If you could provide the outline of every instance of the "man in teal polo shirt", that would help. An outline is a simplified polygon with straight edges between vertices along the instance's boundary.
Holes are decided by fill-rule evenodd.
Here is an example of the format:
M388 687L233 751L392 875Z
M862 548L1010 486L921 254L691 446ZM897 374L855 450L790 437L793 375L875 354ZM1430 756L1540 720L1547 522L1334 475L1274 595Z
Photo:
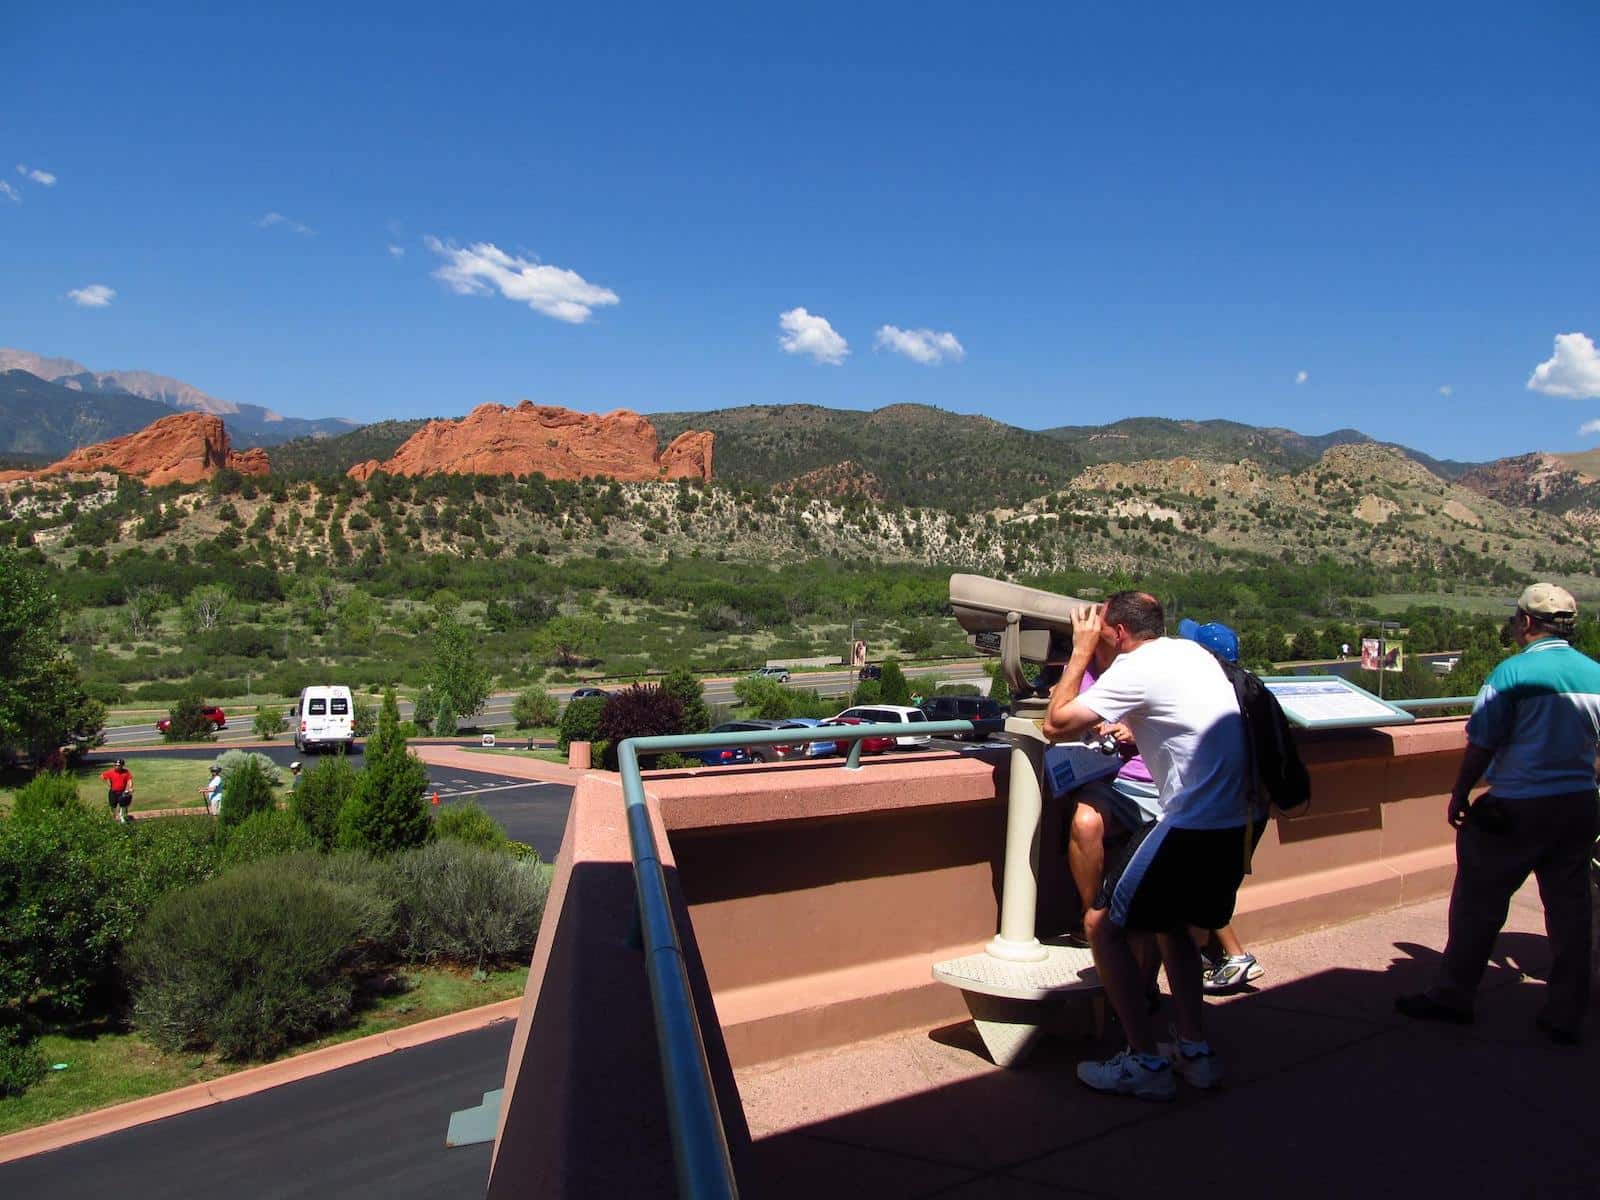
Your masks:
M1468 744L1449 803L1448 821L1457 828L1457 872L1450 902L1447 944L1437 979L1428 992L1397 998L1396 1009L1407 1017L1470 1024L1476 990L1514 894L1532 873L1538 879L1553 960L1538 1029L1559 1045L1578 1043L1590 992L1591 905L1588 868L1600 826L1600 801L1597 797L1597 742L1600 738L1600 664L1571 647L1578 607L1571 594L1559 586L1540 582L1523 591L1507 629L1521 651L1493 670L1477 697L1466 728ZM1490 790L1472 801L1468 793L1487 769Z

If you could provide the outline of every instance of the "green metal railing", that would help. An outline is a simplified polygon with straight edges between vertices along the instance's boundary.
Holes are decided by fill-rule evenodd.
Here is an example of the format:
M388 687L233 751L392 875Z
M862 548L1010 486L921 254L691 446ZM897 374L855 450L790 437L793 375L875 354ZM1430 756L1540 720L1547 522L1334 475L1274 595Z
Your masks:
M1475 703L1476 696L1458 696L1454 697L1429 698L1402 700L1390 700L1386 702L1405 711L1414 712L1430 709L1453 707L1470 707Z
M822 741L853 742L847 766L859 766L860 741L865 738L964 734L974 732L971 721L947 721L783 729L768 731L627 738L617 746L647 970L662 1068L679 1195L700 1200L731 1200L738 1195L724 1126L718 1106L658 847L650 819L638 762L639 756L672 752Z

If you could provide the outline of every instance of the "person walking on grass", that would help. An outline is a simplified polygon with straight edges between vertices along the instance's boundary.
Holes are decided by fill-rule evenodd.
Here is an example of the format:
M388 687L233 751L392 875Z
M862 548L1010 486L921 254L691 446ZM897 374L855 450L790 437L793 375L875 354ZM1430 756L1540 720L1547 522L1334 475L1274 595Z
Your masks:
M1170 1100L1176 1096L1175 1073L1201 1089L1218 1085L1224 1072L1205 1035L1201 960L1190 928L1218 929L1229 923L1249 851L1265 826L1265 813L1254 807L1245 726L1234 690L1217 659L1194 642L1165 636L1161 603L1147 593L1119 592L1102 607L1084 606L1073 613L1073 652L1052 693L1042 731L1050 741L1064 741L1106 724L1125 723L1159 787L1161 815L1135 832L1107 869L1105 882L1084 924L1104 989L1128 1037L1128 1048L1105 1062L1079 1063L1078 1079L1093 1089L1150 1100ZM1131 945L1138 932L1156 934L1177 1014L1174 1041L1158 1044L1146 1006L1145 982ZM1082 677L1103 642L1112 660L1089 694L1080 696Z
M1536 1028L1558 1046L1579 1044L1591 986L1591 928L1590 861L1600 829L1597 748L1600 743L1600 664L1572 647L1578 605L1566 588L1539 582L1522 591L1503 636L1521 650L1492 670L1477 696L1466 727L1467 745L1447 809L1447 820L1456 830L1457 869L1449 906L1447 942L1436 979L1428 991L1396 998L1396 1011L1412 1019L1472 1024L1475 995L1513 895L1532 874L1537 878L1553 960ZM1473 799L1470 791L1486 773L1491 789Z
M302 776L302 763L298 760L290 762L289 767L291 774L291 778L289 786L290 795L292 796L297 792L301 782Z
M118 757L113 766L99 776L108 785L108 802L113 818L120 823L127 823L132 819L129 811L133 797L133 776L127 768L125 760Z
M200 790L204 798L208 812L214 817L220 816L223 786L222 771L221 765L213 764L209 767L210 775L208 782Z

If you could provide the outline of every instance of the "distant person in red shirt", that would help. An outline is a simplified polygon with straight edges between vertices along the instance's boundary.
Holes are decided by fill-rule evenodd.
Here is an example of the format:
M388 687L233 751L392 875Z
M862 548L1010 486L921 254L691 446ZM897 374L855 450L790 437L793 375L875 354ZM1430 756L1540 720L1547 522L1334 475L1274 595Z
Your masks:
M124 759L118 758L113 767L102 773L101 778L108 786L108 803L115 819L123 824L131 820L129 810L133 797L133 776L127 768Z

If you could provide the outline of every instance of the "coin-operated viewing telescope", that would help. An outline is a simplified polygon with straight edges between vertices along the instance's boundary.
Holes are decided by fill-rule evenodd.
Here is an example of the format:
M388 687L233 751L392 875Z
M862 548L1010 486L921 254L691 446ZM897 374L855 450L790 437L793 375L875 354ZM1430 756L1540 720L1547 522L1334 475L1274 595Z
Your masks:
M950 580L950 598L955 617L969 636L969 642L980 652L999 656L1015 710L1020 714L1043 718L1048 696L1072 650L1072 611L1090 602L997 579L969 574L954 574ZM1037 679L1029 679L1025 672L1025 662L1043 666Z
M959 573L950 578L950 601L955 616L976 649L997 656L1013 699L1002 737L1011 746L1005 859L998 935L977 953L933 965L933 978L961 989L991 1057L1002 1067L1020 1063L1051 1019L1051 1003L1071 992L1100 988L1090 951L1058 937L1039 938L1036 924L1043 797L1048 789L1060 794L1116 771L1121 759L1095 745L1048 746L1041 729L1051 691L1072 651L1072 611L1090 602L987 577ZM1039 667L1038 678L1029 679L1027 664Z

